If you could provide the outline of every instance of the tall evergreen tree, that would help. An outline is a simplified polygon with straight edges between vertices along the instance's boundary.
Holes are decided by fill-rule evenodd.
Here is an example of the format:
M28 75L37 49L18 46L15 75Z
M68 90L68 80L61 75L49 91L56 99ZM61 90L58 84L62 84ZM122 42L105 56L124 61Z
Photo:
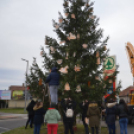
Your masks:
M98 101L101 100L103 95L106 94L107 90L112 83L108 81L110 80L114 81L118 72L117 69L114 74L106 79L104 79L104 73L103 75L104 68L104 64L105 59L108 55L108 49L106 48L107 42L109 38L102 40L103 36L103 30L98 28L98 23L99 19L93 13L93 2L89 2L89 0L64 0L64 16L59 12L59 19L57 23L54 19L53 22L54 30L58 36L57 40L51 37L45 36L45 48L48 48L49 52L48 54L45 50L43 46L41 50L41 54L44 59L43 66L46 71L45 73L40 69L37 63L34 63L31 69L31 73L27 78L27 83L30 87L30 90L32 94L39 97L43 96L43 85L38 83L42 80L44 85L47 74L48 75L50 70L53 66L57 67L61 75L60 84L58 92L59 99L70 96L78 102L84 100L82 99L94 100Z

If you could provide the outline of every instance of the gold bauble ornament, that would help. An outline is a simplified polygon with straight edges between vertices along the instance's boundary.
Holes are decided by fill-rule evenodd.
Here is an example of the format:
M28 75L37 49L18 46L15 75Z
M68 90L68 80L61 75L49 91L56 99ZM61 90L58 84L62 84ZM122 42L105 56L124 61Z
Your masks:
M69 83L67 82L64 87L64 90L69 91L70 89Z

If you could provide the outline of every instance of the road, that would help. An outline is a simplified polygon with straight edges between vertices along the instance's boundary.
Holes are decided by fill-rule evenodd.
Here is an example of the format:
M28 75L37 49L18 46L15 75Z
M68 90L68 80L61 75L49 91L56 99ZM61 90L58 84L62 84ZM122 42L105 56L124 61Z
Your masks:
M12 119L0 120L0 134L3 132L11 130L15 128L17 128L25 125L26 121L26 119L24 119L20 118L22 119Z

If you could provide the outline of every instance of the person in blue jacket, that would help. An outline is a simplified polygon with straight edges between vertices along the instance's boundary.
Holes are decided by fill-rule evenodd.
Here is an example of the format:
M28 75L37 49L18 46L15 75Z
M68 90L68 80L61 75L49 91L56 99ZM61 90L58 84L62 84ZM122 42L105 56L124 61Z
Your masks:
M51 100L51 103L53 103L57 104L58 102L58 95L57 95L59 83L60 78L60 74L57 72L57 68L55 67L53 67L50 74L49 75L46 80L45 83L49 83L49 87Z

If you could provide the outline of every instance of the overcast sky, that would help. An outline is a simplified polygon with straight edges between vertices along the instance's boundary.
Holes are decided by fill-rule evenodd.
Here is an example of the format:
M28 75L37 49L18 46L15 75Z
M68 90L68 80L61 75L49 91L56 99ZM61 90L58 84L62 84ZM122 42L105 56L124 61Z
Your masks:
M40 50L41 46L44 46L44 39L45 35L52 37L57 38L56 34L53 32L52 19L59 21L58 20L58 10L63 14L63 9L62 5L64 0L0 0L0 90L8 89L9 85L22 85L23 82L24 84L26 67L26 62L20 59L23 58L29 60L30 67L35 56L37 60L37 63L41 66L43 60L40 55ZM119 67L120 74L118 76L118 80L122 81L122 90L127 87L133 84L132 77L130 70L130 68L125 49L125 43L129 41L134 45L134 19L133 15L134 11L133 4L134 6L134 0L95 0L94 9L94 14L100 18L99 25L104 31L104 37L110 36L107 47L110 49L110 55L116 55L117 63Z

